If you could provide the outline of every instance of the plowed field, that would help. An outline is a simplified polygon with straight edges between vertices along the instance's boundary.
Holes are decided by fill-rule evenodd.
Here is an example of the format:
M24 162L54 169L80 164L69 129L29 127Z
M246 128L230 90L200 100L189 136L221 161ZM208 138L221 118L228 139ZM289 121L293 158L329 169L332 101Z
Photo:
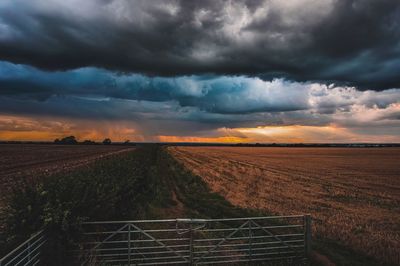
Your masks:
M48 175L57 172L70 170L79 166L82 166L91 162L98 158L121 152L127 150L127 146L99 145L88 146L84 145L26 145L2 144L0 147L0 192L12 187L13 184L22 180L20 179L34 179L44 175Z

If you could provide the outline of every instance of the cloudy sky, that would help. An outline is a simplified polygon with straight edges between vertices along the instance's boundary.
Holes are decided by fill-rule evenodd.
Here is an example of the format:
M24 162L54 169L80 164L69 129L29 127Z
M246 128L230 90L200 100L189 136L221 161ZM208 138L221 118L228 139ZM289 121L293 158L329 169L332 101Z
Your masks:
M396 0L334 0L198 1L68 0L1 0L0 5L0 140L48 140L72 134L79 138L100 140L108 136L114 140L149 141L256 142L400 142L400 2Z

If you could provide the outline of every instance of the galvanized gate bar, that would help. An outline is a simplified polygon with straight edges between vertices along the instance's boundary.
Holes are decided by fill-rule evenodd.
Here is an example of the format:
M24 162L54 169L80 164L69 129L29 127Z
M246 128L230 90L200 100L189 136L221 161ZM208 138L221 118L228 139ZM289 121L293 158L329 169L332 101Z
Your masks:
M228 239L238 232L239 230L249 224L249 221L248 221L244 223L238 228L233 232L229 234L226 238L224 238L217 244L211 248L208 252L197 259L196 261L199 261L208 254L212 252L212 251L216 249L222 244L228 240L226 239Z
M278 260L282 261L303 260L310 254L311 246L311 217L307 215L293 215L291 216L274 216L262 217L211 219L183 219L116 221L109 222L105 221L83 223L85 240L81 243L81 250L86 251L86 256L91 256L90 260L97 263L139 265L183 264L191 265L238 263L242 262Z
M286 246L291 248L292 249L291 245L288 244L280 238L276 236L269 231L265 229L261 226L253 221L249 221L252 223L258 228L262 229L264 232L271 236L282 244Z
M87 259L83 264L101 262L112 265L117 264L153 265L174 264L198 265L209 264L220 264L277 260L283 261L290 260L305 260L311 254L311 215L293 215L291 216L274 216L262 217L211 219L177 219L155 220L119 221L110 222L106 221L83 223L85 240L80 244L84 251ZM41 230L0 260L0 266L23 265L36 265L40 263L44 245L47 239L44 232Z
M233 218L213 219L197 219L185 218L169 219L137 220L115 221L99 221L85 222L82 224L88 225L92 224L93 225L98 224L96 225L103 224L116 224L121 223L119 224L134 223L165 223L172 222L193 221L197 221L199 220L203 222L215 222L234 221L257 220L277 219L294 218L302 218L306 215L289 215L285 216L272 216L250 217Z
M133 224L131 224L129 225L140 231L145 235L156 242L156 243L175 254L179 257L182 257L185 261L189 261L187 259L182 256L182 255L178 253L173 249L166 245L162 242L159 240L158 240L149 234ZM130 248L129 251L130 253Z
M36 265L40 262L43 248L47 240L43 230L32 235L31 237L9 253L7 255L0 259L0 266L31 265Z
M106 238L101 242L99 243L94 247L93 248L94 250L102 244L106 242L114 236L120 232L124 229L130 225L127 224L125 225L116 231L111 234L111 235Z

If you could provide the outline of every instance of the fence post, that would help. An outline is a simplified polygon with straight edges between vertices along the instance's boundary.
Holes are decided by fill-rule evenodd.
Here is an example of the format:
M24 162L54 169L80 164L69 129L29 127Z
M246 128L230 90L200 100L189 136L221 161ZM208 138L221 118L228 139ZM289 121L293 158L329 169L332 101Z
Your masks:
M31 260L31 244L29 240L28 245L28 261L30 264Z
M129 223L128 230L128 265L130 266L131 264L131 226Z
M250 262L252 259L252 233L251 220L249 220L249 248Z
M189 265L192 266L193 264L193 236L192 223L190 222L189 232L190 238L190 242L189 246L190 250L189 259Z
M305 229L304 233L305 249L305 254L308 258L310 256L311 252L311 240L312 238L311 215L308 214L304 216L304 223Z

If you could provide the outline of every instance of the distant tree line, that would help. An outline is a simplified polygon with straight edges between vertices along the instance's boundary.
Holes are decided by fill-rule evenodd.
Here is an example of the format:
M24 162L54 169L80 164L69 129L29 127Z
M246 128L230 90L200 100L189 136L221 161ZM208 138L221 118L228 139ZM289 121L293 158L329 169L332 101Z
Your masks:
M65 137L61 139L61 140L57 138L58 139L55 139L54 143L59 144L67 144L71 145L74 144L78 144L78 142L75 137L76 136L67 136L69 137Z
M102 143L105 145L108 145L112 143L111 139L107 138L105 139L104 139Z
M79 143L75 136L69 136L67 137L66 137L59 139L58 138L54 140L55 145L56 144L71 145L82 144L86 145L90 145L101 144L96 142L92 140L85 140ZM102 142L102 144L107 145L113 144L110 138L105 138ZM129 143L129 141L127 142L125 142L125 144Z

